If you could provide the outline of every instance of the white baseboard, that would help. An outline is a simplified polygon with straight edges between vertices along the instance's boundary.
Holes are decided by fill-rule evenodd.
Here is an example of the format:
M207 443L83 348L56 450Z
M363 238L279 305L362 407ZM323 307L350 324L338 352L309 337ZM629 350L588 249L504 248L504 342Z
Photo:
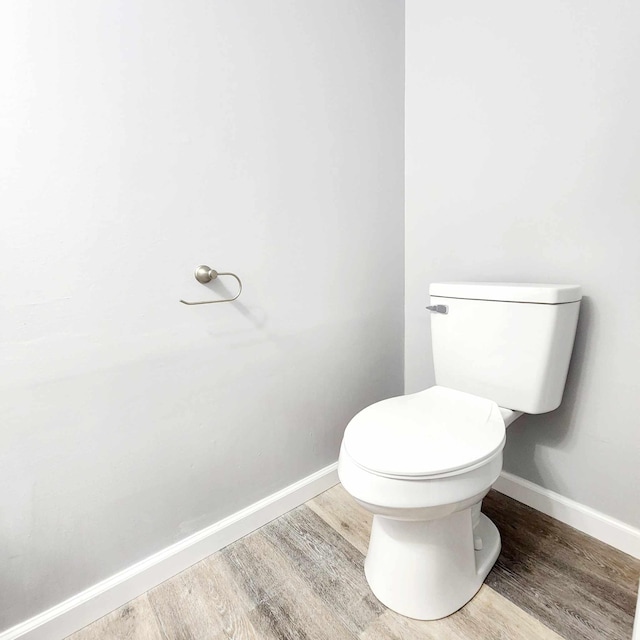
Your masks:
M510 473L503 471L493 488L500 492L587 534L636 558L640 558L640 530L618 520Z
M206 557L255 530L335 485L338 481L336 462L220 521L174 544L38 615L0 633L0 640L61 640L72 633L103 616Z

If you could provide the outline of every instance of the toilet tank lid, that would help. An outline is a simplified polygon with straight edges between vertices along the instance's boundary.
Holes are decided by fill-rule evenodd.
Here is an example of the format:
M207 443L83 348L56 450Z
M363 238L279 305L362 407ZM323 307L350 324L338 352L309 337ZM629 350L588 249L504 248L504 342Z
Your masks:
M582 297L580 285L570 284L513 283L467 282L442 282L430 284L429 292L431 296L481 300L550 304L559 304L580 301Z

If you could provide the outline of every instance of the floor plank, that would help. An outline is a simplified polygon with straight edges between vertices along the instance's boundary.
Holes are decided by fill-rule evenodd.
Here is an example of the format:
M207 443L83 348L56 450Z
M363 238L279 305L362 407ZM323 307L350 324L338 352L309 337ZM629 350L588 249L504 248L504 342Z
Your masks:
M304 640L346 640L354 637L342 622L295 570L295 561L288 557L259 530L225 549L221 554L235 572L236 581L256 605L248 614L254 627L259 630L264 638L286 638Z
M364 575L364 556L338 533L307 507L302 506L262 529L263 534L291 560L295 571L344 625L350 632L357 635L385 610L372 593Z
M389 611L382 616L360 636L361 640L520 640L562 640L562 637L485 585L468 604L455 614L443 619L434 621L419 621L410 619Z
M146 594L139 597L68 637L68 640L103 640L112 638L120 640L162 640L163 637L152 608Z
M489 586L566 638L578 638L586 640L628 640L631 635L638 577L640 573L639 561L541 513L492 490L483 503L483 510L501 531L502 549L499 559L486 581Z
M338 532L365 556L367 552L372 519L372 515L361 507L344 489L340 483L332 488L306 503L307 507L313 511Z
M163 583L147 593L162 632L162 637L167 640L197 640L201 638L220 640L252 640L262 637L253 626L248 615L254 604L235 583L231 572L219 554L210 557Z

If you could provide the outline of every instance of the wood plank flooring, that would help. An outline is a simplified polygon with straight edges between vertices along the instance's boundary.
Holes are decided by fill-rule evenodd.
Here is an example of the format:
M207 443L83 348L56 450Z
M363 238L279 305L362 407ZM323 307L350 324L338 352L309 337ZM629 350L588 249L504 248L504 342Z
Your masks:
M483 510L499 528L503 543L502 552L486 583L472 601L452 616L431 623L407 619L385 608L372 594L362 573L370 529L370 518L339 485L197 564L68 638L72 640L337 640L629 640L631 636L640 562L493 490L484 501Z

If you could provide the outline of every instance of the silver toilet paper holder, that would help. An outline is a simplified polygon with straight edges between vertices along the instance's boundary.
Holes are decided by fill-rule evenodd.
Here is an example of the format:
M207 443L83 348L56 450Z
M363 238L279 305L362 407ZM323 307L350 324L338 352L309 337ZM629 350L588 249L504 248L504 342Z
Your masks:
M242 283L239 277L235 274L231 272L219 272L205 265L199 265L194 272L195 279L202 284L206 284L219 277L220 276L228 276L232 277L237 281L239 288L237 293L234 297L222 299L203 301L190 302L181 299L180 302L186 305L198 305L231 302L237 299L240 295L242 291Z

